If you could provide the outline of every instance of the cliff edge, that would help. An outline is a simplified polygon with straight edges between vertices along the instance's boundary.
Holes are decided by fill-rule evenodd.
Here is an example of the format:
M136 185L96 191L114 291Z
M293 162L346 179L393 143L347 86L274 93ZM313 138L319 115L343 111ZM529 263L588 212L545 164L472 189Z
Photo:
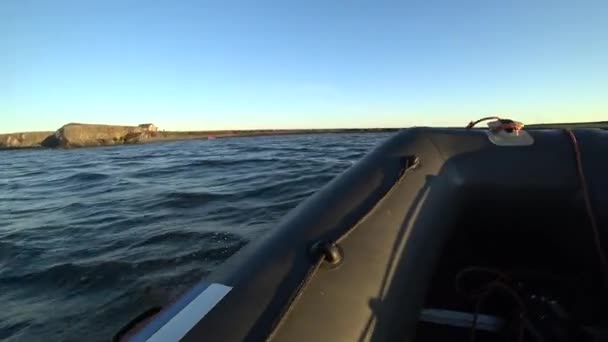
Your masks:
M54 132L23 132L25 133L20 133L0 134L0 149L25 148L30 148L43 147L42 142L46 139L54 134Z
M103 125L99 124L68 123L54 132L43 132L0 134L0 149L33 148L37 147L56 148L69 148L103 146L153 142L232 137L297 134L334 133L355 133L396 131L397 129L327 129L255 130L231 130L209 131L159 131L155 125L150 123L133 126Z
M156 127L151 124L145 124L138 126L125 126L70 123L53 132L34 132L20 133L0 134L0 149L37 148L41 147L56 148L88 147L136 143L147 141L157 135Z
M82 147L101 146L141 142L147 139L155 133L147 130L139 126L124 126L106 125L88 124L70 123L62 127L49 137L42 141L41 145L45 147L61 147L65 148L76 147Z

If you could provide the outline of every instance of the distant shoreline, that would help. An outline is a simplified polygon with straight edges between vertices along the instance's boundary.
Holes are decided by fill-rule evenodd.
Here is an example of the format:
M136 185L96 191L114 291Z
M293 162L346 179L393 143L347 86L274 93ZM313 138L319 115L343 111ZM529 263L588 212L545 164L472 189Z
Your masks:
M152 124L144 124L137 126L125 126L70 123L55 131L0 134L0 150L13 149L56 148L71 148L118 145L191 140L201 140L221 138L313 134L370 133L396 132L403 128L355 128L333 129L281 129L235 130L185 131L169 131L159 130ZM531 129L598 128L608 129L608 121L601 122L573 123L535 124L524 126Z
M6 134L0 134L0 150L13 149L60 148L72 148L121 145L190 140L205 140L227 138L308 134L367 133L396 132L401 128L359 128L337 129L277 129L255 130L220 130L198 131L154 131L136 130L135 126L94 125L84 124L68 124L56 131L12 133Z
M207 138L211 137L215 138L238 137L263 136L284 135L311 134L344 133L367 133L390 132L396 132L402 128L351 128L349 129L291 129L259 130L229 130L207 131L159 131L156 138L160 140L169 139L179 139L177 140Z

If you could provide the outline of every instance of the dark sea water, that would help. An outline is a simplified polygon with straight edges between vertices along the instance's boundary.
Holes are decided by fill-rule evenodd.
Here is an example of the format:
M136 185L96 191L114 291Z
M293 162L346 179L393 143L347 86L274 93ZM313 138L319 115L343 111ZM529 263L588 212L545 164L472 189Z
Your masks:
M262 238L278 219L355 162L391 134L329 134L205 140L68 150L44 150L0 151L0 341L106 341L132 317L153 305L164 304L191 286L250 241Z

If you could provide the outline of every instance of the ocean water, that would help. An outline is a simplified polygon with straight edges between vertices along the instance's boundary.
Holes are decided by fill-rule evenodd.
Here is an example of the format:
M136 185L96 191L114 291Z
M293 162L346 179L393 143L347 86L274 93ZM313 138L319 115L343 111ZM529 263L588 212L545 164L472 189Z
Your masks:
M359 159L381 141L389 137L391 133L365 133L254 137L210 140L200 140L68 150L0 150L0 341L107 341L132 317L152 306L166 303L190 287L250 241L263 238L277 220Z

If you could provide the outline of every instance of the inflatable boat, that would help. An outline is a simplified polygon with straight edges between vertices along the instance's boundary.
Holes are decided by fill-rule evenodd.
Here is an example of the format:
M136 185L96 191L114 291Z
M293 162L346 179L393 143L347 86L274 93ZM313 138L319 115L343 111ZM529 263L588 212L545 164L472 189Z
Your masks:
M608 132L604 129L528 128L514 121L497 119L484 128L430 128L405 128L374 149L359 162L290 212L268 235L246 246L200 283L164 309L153 309L137 317L115 336L116 341L495 341L608 341L608 268L606 259L608 232Z

